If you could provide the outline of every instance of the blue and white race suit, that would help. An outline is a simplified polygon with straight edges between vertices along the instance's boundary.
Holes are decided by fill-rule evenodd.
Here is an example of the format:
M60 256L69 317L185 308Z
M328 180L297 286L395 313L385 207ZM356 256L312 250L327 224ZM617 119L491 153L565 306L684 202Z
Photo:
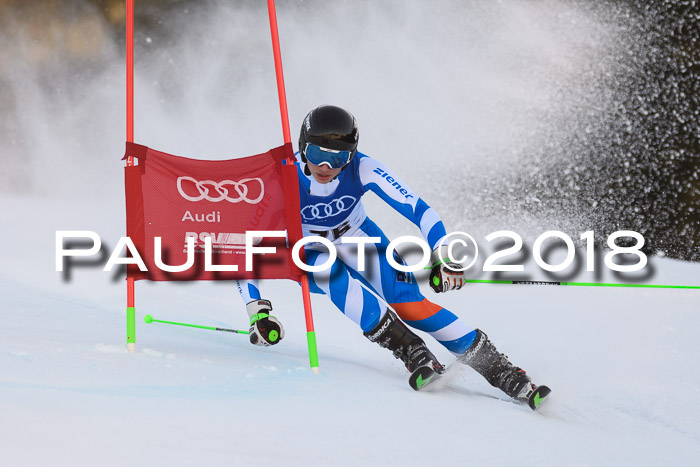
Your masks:
M297 153L296 163L299 173L302 226L304 236L317 235L331 240L337 250L338 256L332 267L320 272L308 272L311 293L327 294L336 307L366 332L374 328L386 312L386 308L369 289L391 306L407 325L428 333L455 355L464 353L474 339L476 332L461 321L455 314L423 297L412 273L399 272L390 266L385 255L389 241L377 225L367 217L361 198L370 189L396 210L419 227L425 239L433 250L447 233L438 214L383 164L358 152L337 178L326 184L319 183L311 176L304 173L304 164ZM309 243L305 248L307 265L323 265L330 258L327 249L318 243ZM261 298L257 281L238 281L238 288L245 303ZM380 237L380 243L361 245L340 242L342 236L361 237ZM358 271L358 247L365 249L365 271ZM400 264L403 260L394 252L394 259Z

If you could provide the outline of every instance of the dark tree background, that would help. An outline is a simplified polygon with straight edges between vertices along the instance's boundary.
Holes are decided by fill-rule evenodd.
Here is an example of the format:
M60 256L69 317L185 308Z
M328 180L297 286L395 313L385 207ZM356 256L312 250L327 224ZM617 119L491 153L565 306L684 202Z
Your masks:
M615 87L622 92L616 94L612 112L599 122L601 133L608 135L604 140L585 139L585 134L571 144L570 148L580 148L571 152L571 168L579 166L587 167L584 171L570 170L565 177L579 177L577 184L582 187L571 202L589 206L597 202L597 209L590 211L590 223L594 226L638 230L649 241L649 251L662 251L671 257L700 261L700 114L698 108L700 97L700 28L699 24L700 8L697 1L660 1L620 0L615 2L619 16L627 27L630 39L615 59L630 69ZM562 170L552 172L560 175Z
M645 236L645 251L685 260L700 261L700 114L698 107L700 96L700 7L697 1L667 0L609 0L577 3L615 32L618 42L584 72L580 79L590 84L591 97L575 96L567 107L574 109L571 116L558 127L543 123L533 145L524 142L522 166L516 173L493 176L483 191L509 209L531 211L538 219L543 215L575 219L575 225L596 231L598 243L604 244L609 234L617 230L635 230ZM562 91L561 100L571 97Z

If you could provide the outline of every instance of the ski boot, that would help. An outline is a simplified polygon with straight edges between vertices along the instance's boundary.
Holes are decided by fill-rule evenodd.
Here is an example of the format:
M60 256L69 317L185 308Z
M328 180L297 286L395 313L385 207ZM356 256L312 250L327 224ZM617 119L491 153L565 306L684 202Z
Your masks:
M423 340L409 329L391 310L387 310L386 314L372 330L364 334L368 339L393 352L394 357L402 361L410 373L409 383L414 390L418 391L426 385L437 376L445 372L445 368L430 351Z
M547 386L536 386L524 370L512 364L505 355L499 352L483 331L476 329L477 335L474 341L464 354L460 355L457 359L460 363L468 365L480 374L493 386L501 390L510 397L522 403L526 403L535 411L551 392Z

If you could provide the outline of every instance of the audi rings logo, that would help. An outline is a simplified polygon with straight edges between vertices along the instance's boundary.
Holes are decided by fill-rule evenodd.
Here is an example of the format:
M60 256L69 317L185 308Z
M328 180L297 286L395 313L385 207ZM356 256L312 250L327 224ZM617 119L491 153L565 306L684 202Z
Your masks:
M302 208L301 213L304 219L311 220L323 219L338 215L343 212L350 210L356 202L356 198L348 195L345 195L328 203L319 203Z
M194 202L204 200L214 202L227 201L233 203L238 203L242 201L251 204L256 204L260 202L264 195L264 186L263 181L259 178L249 178L238 181L224 180L220 182L216 182L211 180L200 181L188 176L182 176L177 179L177 190L184 199ZM195 196L188 195L183 189L183 182L195 187L199 195ZM251 185L252 193L259 183L259 195L254 199L248 198L250 182L258 182ZM233 193L238 196L232 196Z

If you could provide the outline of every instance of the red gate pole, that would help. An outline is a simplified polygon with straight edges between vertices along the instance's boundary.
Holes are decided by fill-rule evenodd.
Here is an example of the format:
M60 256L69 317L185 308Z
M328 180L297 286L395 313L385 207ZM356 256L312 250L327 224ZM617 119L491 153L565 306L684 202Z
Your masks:
M134 138L134 7L133 0L126 0L126 138L127 142L133 142ZM134 279L127 277L127 306L126 310L127 324L127 347L131 352L135 352L135 306ZM133 157L129 156L126 162L126 166L134 166Z
M286 96L283 73L277 23L275 4L274 0L267 0L271 31L273 51L275 66L279 100L283 131L284 143L291 143L291 139ZM301 284L307 331L307 341L309 353L310 365L312 370L317 373L319 372L318 356L311 304L308 277L305 272L301 274ZM289 164L293 163L292 159L288 159Z

